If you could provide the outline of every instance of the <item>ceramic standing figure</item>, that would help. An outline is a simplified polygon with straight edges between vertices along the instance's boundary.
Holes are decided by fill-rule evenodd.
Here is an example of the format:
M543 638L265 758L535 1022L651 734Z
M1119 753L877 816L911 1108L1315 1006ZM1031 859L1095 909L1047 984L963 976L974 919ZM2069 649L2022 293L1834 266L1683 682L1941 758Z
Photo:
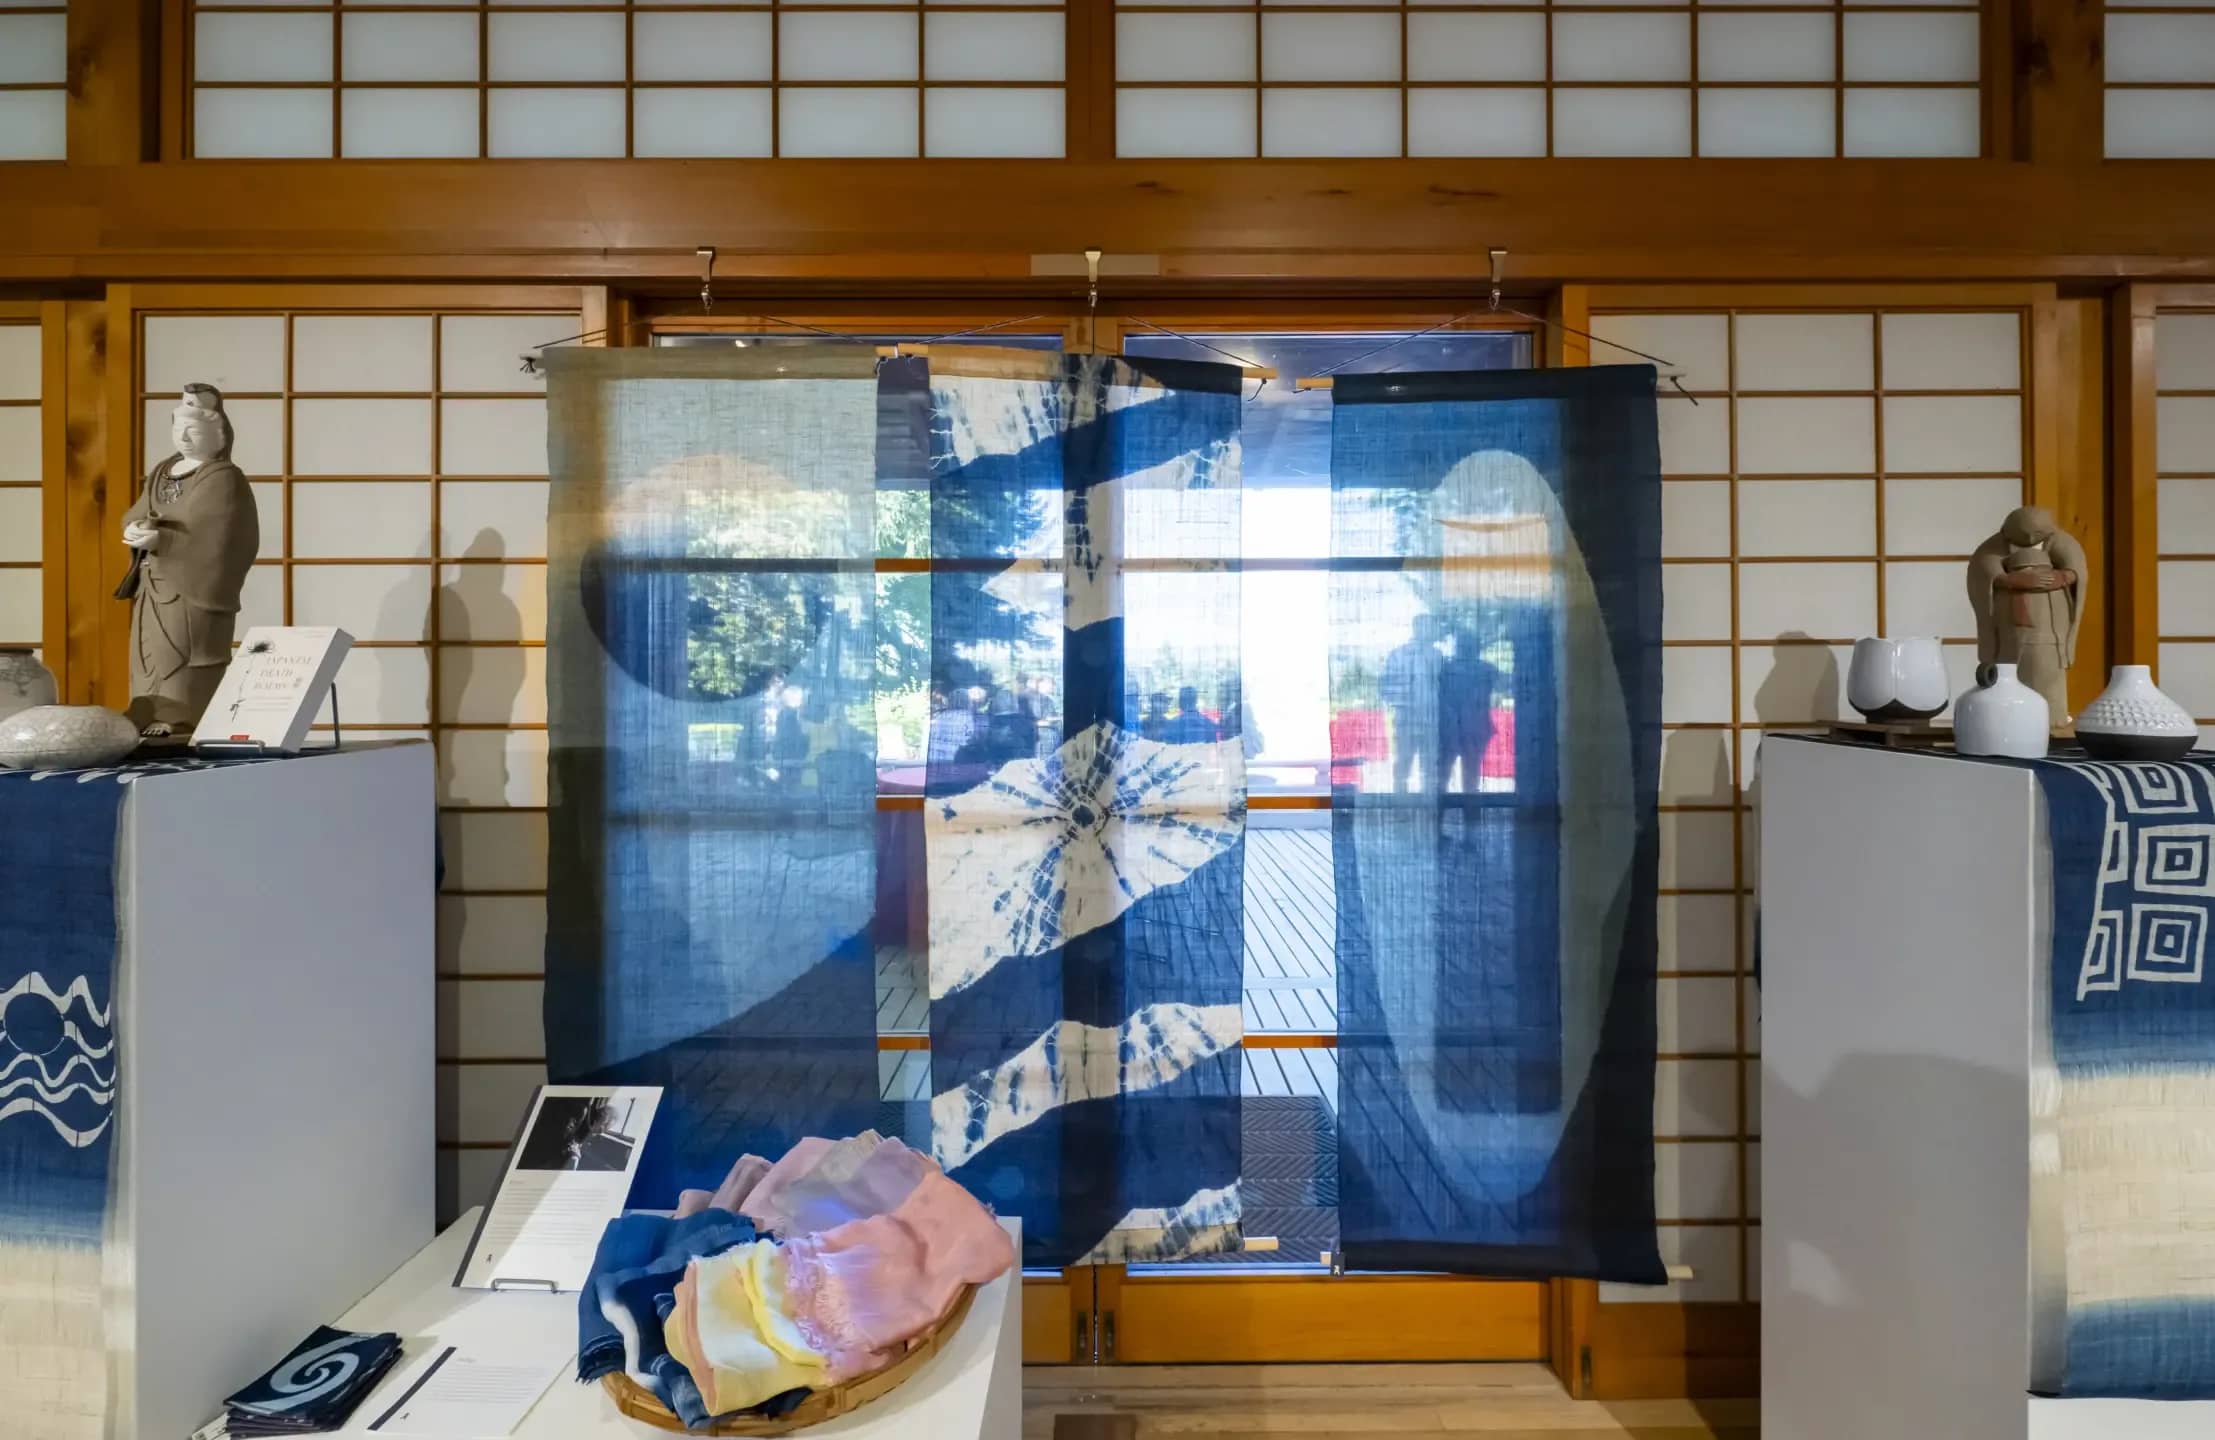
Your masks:
M196 727L228 664L242 588L259 547L258 515L250 485L230 457L234 436L220 393L212 385L188 384L172 417L174 453L156 465L124 520L123 541L135 552L130 573L116 593L132 601L130 640L131 699L128 715L146 734L158 736Z
M2059 528L2049 512L2035 506L2013 510L1998 531L1977 548L1968 566L1968 594L1976 613L1980 680L1989 676L1993 665L2013 664L2022 683L2046 697L2053 727L2068 724L2067 673L2075 655L2087 572L2082 545Z

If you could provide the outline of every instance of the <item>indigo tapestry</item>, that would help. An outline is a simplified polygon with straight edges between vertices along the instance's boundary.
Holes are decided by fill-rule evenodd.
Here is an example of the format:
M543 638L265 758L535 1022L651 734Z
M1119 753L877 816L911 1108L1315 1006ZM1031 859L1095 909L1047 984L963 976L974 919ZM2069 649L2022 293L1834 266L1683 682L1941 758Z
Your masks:
M545 1024L549 1078L558 1083L654 1084L667 1091L630 1197L635 1207L673 1207L682 1187L714 1189L741 1153L781 1154L799 1136L856 1134L875 1123L878 1090L871 918L875 902L875 357L866 346L558 349L547 352L550 463L548 613L550 789Z
M988 1204L1024 1220L1025 1262L1034 1266L1167 1260L1239 1248L1240 1089L1245 790L1239 695L1240 369L1216 364L934 348L929 356L932 691L924 806L929 948L932 1150L950 1175ZM923 360L890 363L886 383L922 383Z
M2210 924L2215 918L2215 762L2197 758L2178 763L2033 762L2048 809L2052 854L2052 954L2047 986L2034 988L2031 1156L2033 1390L2067 1395L2215 1400L2215 990L2207 969Z
M1339 1224L1349 1267L1661 1283L1653 1201L1657 788L1661 675L1660 492L1654 371L1644 367L1338 376L1333 393L1330 681L1339 1020Z
M103 1263L113 1218L110 1203L118 1088L116 1017L118 824L127 788L117 770L52 773L0 772L0 1298L0 1428L25 1435L101 1437L113 1433Z

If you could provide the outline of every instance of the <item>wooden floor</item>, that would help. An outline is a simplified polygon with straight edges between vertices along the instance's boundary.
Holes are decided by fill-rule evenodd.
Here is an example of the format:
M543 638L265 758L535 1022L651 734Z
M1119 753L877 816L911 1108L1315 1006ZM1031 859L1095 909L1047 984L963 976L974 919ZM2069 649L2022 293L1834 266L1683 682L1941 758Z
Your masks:
M1029 1367L1025 1371L1024 1440L1147 1440L1167 1436L1206 1436L1216 1440L1295 1435L1304 1440L1405 1433L1504 1440L1597 1440L1601 1437L1636 1437L1640 1440L1753 1440L1758 1434L1757 1400L1582 1402L1569 1400L1546 1367L1529 1364L1482 1365ZM1130 1416L1136 1428L1061 1423L1064 1417Z
M1248 1034L1335 1033L1337 1025L1334 944L1336 917L1328 828L1250 828L1247 835L1245 888L1244 1017ZM1246 1050L1242 1089L1248 1097L1317 1096L1335 1113L1339 1094L1335 1052L1325 1048ZM928 1035L928 985L920 954L891 947L878 952L878 1033L899 1036ZM884 1100L928 1099L929 1057L916 1051L887 1051L879 1057Z

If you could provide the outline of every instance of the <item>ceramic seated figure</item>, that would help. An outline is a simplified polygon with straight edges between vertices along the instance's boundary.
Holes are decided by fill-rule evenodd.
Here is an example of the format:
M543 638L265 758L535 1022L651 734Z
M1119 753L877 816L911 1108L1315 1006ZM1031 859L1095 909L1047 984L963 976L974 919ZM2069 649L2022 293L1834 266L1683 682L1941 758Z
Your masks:
M211 385L189 384L171 418L174 453L157 464L125 518L122 541L134 551L132 567L116 594L133 602L130 641L131 702L127 713L146 735L160 736L195 728L228 666L242 588L259 547L258 515L251 487L230 457L234 436L220 393Z

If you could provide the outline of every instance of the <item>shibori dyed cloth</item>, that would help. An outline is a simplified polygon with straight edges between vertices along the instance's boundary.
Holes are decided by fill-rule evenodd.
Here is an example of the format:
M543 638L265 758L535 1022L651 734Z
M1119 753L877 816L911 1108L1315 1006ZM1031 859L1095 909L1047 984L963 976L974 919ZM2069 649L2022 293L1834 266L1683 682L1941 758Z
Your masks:
M2053 889L2051 970L2033 1026L2032 1204L2033 1340L2032 1390L2074 1396L2215 1399L2215 985L2208 968L2211 923L2215 923L2215 757L2166 764L2046 761L2033 764L2049 809Z
M1235 366L934 347L928 359L889 362L883 383L928 386L933 655L925 808L934 1158L979 1199L1023 1221L1027 1264L1164 1261L1239 1247L1240 1077L1245 781L1238 679L1241 373Z
M128 771L0 772L0 1435L60 1440L113 1434L103 1282L118 1090L116 1018L118 824Z
M1657 800L1661 678L1660 487L1654 371L1643 366L1340 376L1333 391L1331 655L1338 998L1340 1247L1350 1267L1662 1283L1653 1209Z
M777 349L690 347L549 350L549 883L544 1018L549 1076L560 1082L664 1086L663 1103L632 1185L637 1207L672 1207L686 1188L712 1189L741 1152L779 1153L801 1134L858 1132L878 1119L872 912L876 895L875 616L876 358L865 346Z

